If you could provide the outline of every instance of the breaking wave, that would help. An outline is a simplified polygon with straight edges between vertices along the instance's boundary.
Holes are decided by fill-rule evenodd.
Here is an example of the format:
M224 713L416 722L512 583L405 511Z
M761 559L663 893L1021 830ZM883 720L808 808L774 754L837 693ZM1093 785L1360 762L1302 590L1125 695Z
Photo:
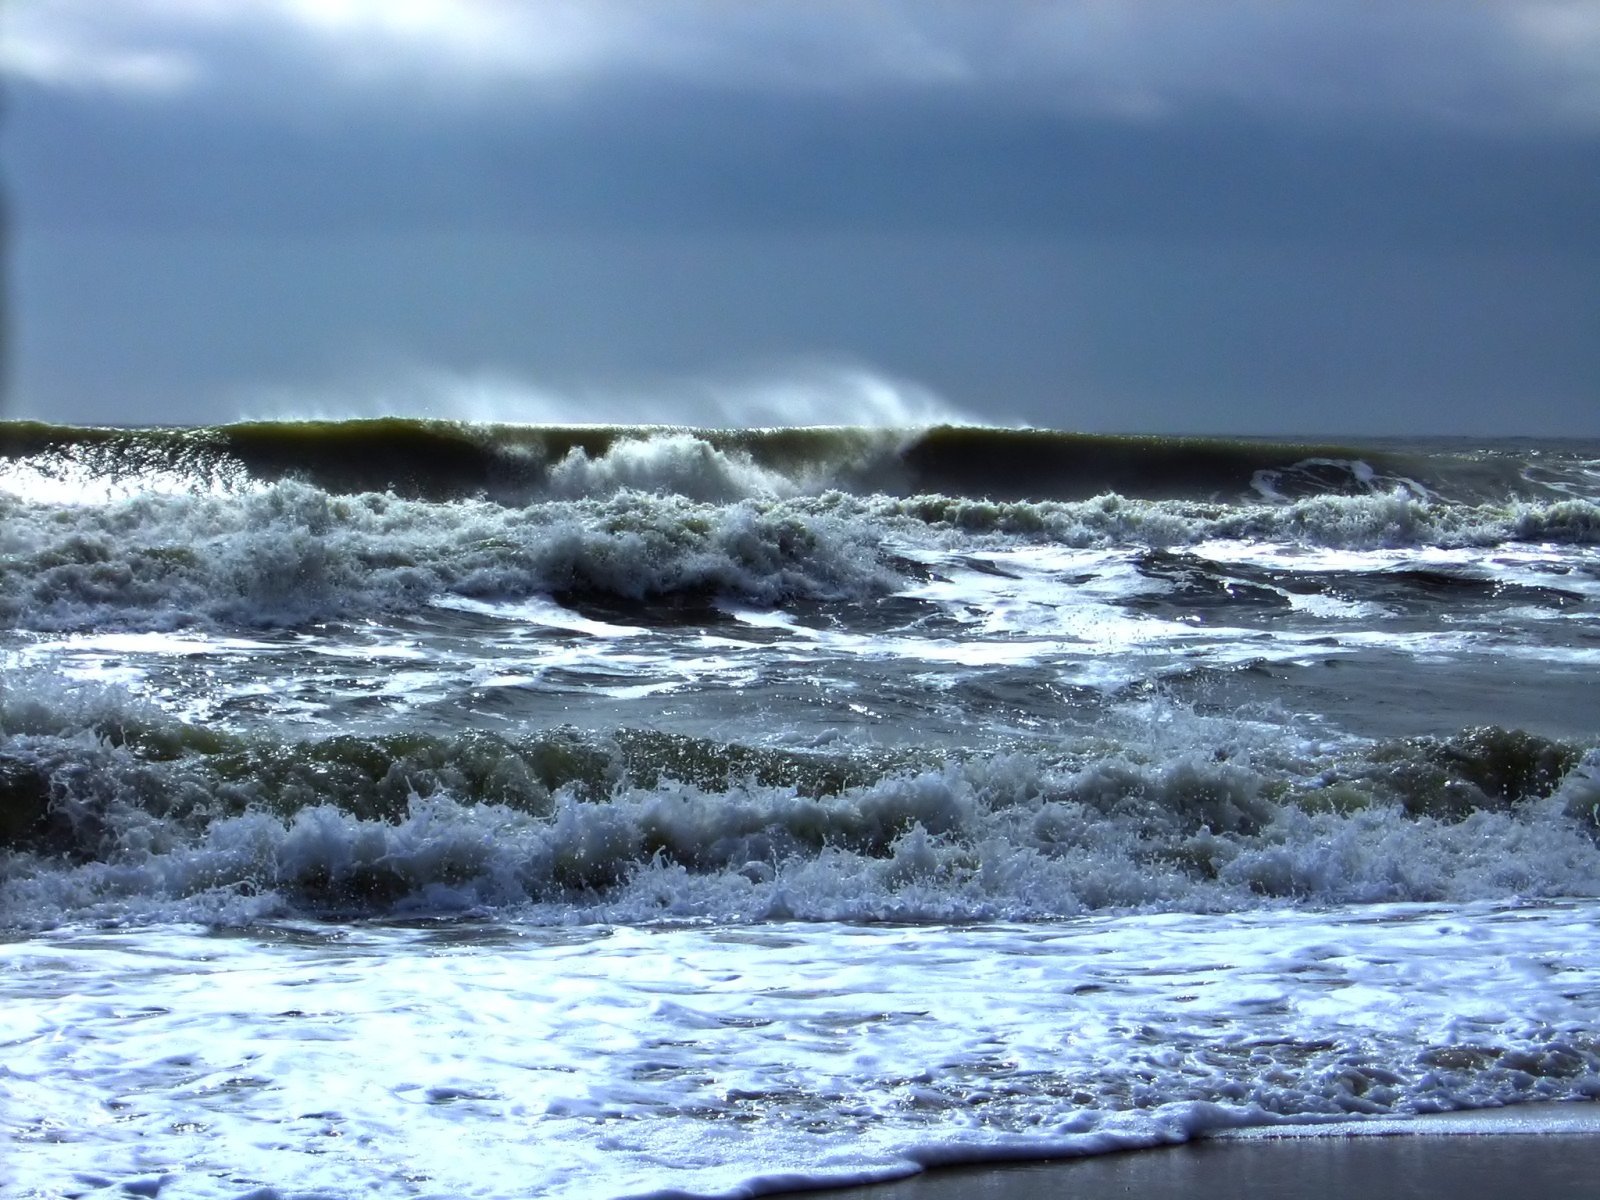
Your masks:
M60 499L99 499L151 490L239 490L294 478L335 494L390 492L402 497L441 500L481 497L513 504L554 496L604 496L624 487L719 500L835 490L905 496L928 494L987 500L1083 500L1110 492L1137 499L1283 503L1319 495L1405 495L1415 499L1464 504L1596 499L1600 446L1582 441L1480 448L1454 441L1326 445L1241 439L1110 436L972 427L703 429L626 426L517 426L385 418L368 420L259 422L195 428L83 429L25 421L0 424L0 491Z
M419 610L442 596L512 600L549 592L641 602L667 597L729 595L760 603L873 594L893 586L897 577L879 558L875 531L860 522L774 504L705 505L680 497L627 492L608 501L555 502L517 509L481 502L435 504L382 494L332 495L307 484L287 482L241 496L140 496L103 506L55 508L0 502L3 548L11 565L0 578L0 618L13 627L48 629L125 626L172 628L197 622L264 627Z
M596 734L561 728L514 739L492 734L353 736L285 743L182 724L110 698L65 709L15 694L6 699L0 761L5 923L24 926L84 919L246 921L278 915L375 915L510 908L533 920L769 919L954 921L1052 918L1101 909L1229 910L1286 900L1315 904L1588 895L1599 878L1600 752L1516 731L1474 728L1454 737L1332 747L1292 746L1197 721L1181 741L1094 739L1056 753L943 754L779 750L635 729ZM1148 713L1129 713L1129 733L1150 723Z
M1540 543L1600 544L1600 506L1585 499L1470 506L1435 503L1408 495L1319 496L1285 504L1138 500L1110 493L1087 501L992 502L938 496L858 498L837 492L785 495L777 482L719 470L704 442L651 443L648 463L632 449L593 461L578 453L552 474L552 484L583 496L510 506L482 499L441 503L375 492L340 494L294 480L236 493L146 493L95 505L48 503L0 495L0 624L20 629L232 627L267 628L418 612L443 599L513 601L544 594L634 607L732 600L761 606L803 601L867 602L901 588L920 571L908 559L950 536L1083 547L1174 548L1219 539L1345 549ZM664 456L696 495L642 489L639 472L660 470ZM759 485L767 498L725 498Z

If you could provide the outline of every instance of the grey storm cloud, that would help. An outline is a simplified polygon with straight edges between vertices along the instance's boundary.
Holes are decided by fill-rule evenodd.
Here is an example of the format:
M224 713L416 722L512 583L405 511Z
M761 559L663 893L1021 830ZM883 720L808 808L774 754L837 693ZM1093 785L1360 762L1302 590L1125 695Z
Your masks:
M312 130L194 115L180 121L60 104L39 107L12 140L20 196L39 220L55 225L274 230L369 227L563 230L966 229L1503 246L1564 244L1592 237L1600 140L1590 136L1514 139L1494 134L1312 127L1219 109L1152 126L1100 118L1073 120L972 104L855 104L824 96L780 102L713 92L628 86L583 109L533 127L510 120L476 123L469 136L354 118Z
M935 2L681 3L320 0L57 0L20 7L7 46L17 112L9 156L23 209L48 225L272 230L346 227L602 229L968 229L1507 245L1568 243L1592 223L1600 91L1600 8L1577 4L1016 3L1000 7Z

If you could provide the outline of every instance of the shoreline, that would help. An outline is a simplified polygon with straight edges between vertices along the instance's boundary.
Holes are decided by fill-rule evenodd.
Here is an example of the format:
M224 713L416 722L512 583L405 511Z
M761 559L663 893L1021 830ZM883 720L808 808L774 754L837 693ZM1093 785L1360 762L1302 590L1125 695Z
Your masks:
M1059 1197L1063 1200L1192 1200L1199 1197L1270 1197L1274 1200L1391 1200L1438 1196L1458 1200L1494 1200L1512 1194L1535 1200L1583 1195L1600 1175L1600 1103L1572 1101L1316 1125L1260 1126L1222 1130L1179 1144L1076 1158L935 1167L891 1182L789 1192L797 1200L1036 1200Z

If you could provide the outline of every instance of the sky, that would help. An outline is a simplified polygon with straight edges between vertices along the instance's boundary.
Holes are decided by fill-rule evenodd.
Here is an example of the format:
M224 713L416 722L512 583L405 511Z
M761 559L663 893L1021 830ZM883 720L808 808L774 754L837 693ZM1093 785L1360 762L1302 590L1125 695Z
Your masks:
M4 415L86 423L193 423L270 417L416 415L483 420L716 424L990 422L1103 432L1600 437L1600 0L994 0L9 0L0 12L0 175L6 201Z

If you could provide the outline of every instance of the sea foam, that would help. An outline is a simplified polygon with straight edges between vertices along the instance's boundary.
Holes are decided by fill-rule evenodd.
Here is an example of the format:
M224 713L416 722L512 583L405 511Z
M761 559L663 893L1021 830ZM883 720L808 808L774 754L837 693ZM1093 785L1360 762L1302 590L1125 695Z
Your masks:
M267 627L418 611L440 596L517 600L554 591L638 601L675 596L724 596L766 605L797 599L868 599L897 589L907 577L894 549L936 544L946 531L1014 543L1042 542L1080 548L1179 546L1226 539L1327 548L1488 546L1525 541L1590 543L1600 537L1600 510L1586 500L1510 508L1433 506L1409 496L1320 497L1283 506L1220 506L1106 496L1093 501L997 504L943 497L861 500L837 494L782 497L783 481L746 478L749 466L700 472L707 453L698 443L650 443L641 460L570 458L556 472L575 489L605 496L508 506L481 500L441 504L378 493L336 495L304 483L284 482L243 494L147 494L93 506L41 504L0 497L0 545L10 565L0 576L0 620L15 628L53 630L99 627ZM637 490L639 470L670 476L683 469L709 494L765 490L769 499L693 499L678 493Z
M1600 1095L1600 1054L1584 997L1593 994L1592 903L1270 911L1227 917L1167 914L972 928L777 923L749 928L694 924L540 930L471 922L327 928L290 922L223 937L192 928L74 931L0 944L0 1000L17 1035L0 1078L0 1132L9 1136L8 1178L25 1191L100 1189L202 1200L316 1194L414 1196L419 1182L450 1195L725 1196L895 1178L932 1165L1095 1154L1175 1143L1227 1128L1324 1124L1431 1112Z
M953 758L928 766L758 754L731 747L564 735L519 743L476 733L451 741L398 738L273 746L199 733L97 722L122 744L57 730L24 703L7 708L12 731L0 748L0 777L18 814L33 794L41 801L35 826L12 829L0 904L8 924L30 927L81 919L244 921L288 913L379 914L496 909L541 922L758 919L954 921L1051 919L1104 909L1237 910L1275 902L1456 901L1595 893L1600 870L1593 820L1594 766L1549 744L1479 734L1448 744L1380 747L1302 759L1282 741L1203 743L1201 725L1113 751L1086 743L1060 760L1020 753ZM722 763L722 782L691 782L679 772L698 755ZM1433 761L1484 779L1475 801Z
M301 483L282 483L246 496L143 496L93 508L14 505L6 512L4 549L12 565L0 578L0 617L14 627L49 629L131 626L177 627L193 623L245 626L276 626L422 609L439 595L510 599L567 591L635 600L686 593L725 594L760 602L882 592L897 579L877 555L878 532L845 514L752 503L702 504L682 497L626 492L611 499L545 503L517 509L480 501L440 505L372 493L339 497Z

